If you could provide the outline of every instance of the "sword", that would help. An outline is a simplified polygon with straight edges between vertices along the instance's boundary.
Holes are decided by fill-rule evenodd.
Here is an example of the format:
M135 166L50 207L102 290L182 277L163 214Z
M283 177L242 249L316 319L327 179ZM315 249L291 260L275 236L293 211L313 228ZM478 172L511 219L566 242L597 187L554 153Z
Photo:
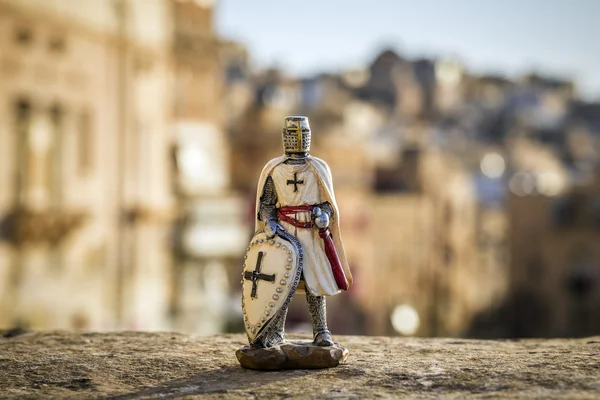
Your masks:
M332 237L331 231L327 228L319 228L319 236L323 239L325 252L330 264L336 283L340 289L346 291L349 287L348 282L346 277L334 244Z
M330 264L334 278L338 287L344 291L348 289L349 285L335 246L330 229L327 227L322 228L317 225L315 220L315 223L319 229L319 235L324 243L324 248L326 256ZM313 211L318 218L322 211L317 206Z

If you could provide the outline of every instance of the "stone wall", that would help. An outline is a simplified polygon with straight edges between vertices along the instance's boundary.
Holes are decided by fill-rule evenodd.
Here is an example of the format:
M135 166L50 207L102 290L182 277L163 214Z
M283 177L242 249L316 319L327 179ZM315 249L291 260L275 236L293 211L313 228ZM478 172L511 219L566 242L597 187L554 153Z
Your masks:
M580 339L496 341L345 336L335 337L351 351L347 364L334 369L263 372L241 369L235 357L235 350L246 344L243 335L225 335L210 337L189 336L173 333L120 332L116 333L76 333L58 332L34 333L14 332L0 332L0 398L78 398L107 397L123 399L146 398L224 398L228 399L287 398L351 399L362 398L463 398L467 396L493 398L533 397L538 398L600 398L600 337Z

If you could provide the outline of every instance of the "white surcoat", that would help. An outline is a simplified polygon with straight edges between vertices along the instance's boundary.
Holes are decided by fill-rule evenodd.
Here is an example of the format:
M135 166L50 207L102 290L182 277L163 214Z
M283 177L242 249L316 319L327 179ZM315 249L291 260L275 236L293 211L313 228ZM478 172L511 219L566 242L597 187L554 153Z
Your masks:
M301 165L283 164L285 158L281 157L268 163L263 172L259 181L257 197L257 207L267 177L271 175L277 194L277 207L288 206L313 205L327 201L333 206L334 214L330 223L330 228L337 251L349 284L353 283L352 278L346 259L340 237L338 209L335 201L329 168L323 161L310 156L307 162ZM284 221L278 221L288 232L298 238L304 250L304 260L303 275L306 286L313 295L336 295L340 290L337 285L324 250L323 240L319 236L317 228L298 228ZM302 211L289 216L303 222L311 221L310 212ZM257 220L257 230L264 228L262 221Z

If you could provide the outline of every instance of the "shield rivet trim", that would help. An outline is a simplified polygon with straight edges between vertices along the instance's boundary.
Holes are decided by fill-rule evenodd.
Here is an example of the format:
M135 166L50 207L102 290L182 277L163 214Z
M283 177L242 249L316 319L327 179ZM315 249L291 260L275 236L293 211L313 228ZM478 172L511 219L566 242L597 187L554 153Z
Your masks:
M285 278L290 278L291 274L288 272L287 271L284 275Z
M269 304L270 307L274 307L275 305L276 304L272 302L270 303Z
M282 279L280 282L281 285L284 285L288 282L286 280Z
M279 300L279 296L276 294L272 296L273 300Z
M279 287L275 290L279 293L282 293L283 291L284 290L280 287Z

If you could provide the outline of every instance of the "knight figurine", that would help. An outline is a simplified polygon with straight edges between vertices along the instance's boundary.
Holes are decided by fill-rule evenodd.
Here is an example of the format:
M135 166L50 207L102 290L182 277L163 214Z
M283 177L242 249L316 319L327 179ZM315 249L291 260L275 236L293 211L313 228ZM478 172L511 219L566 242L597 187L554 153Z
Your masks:
M303 116L287 116L282 131L284 155L269 161L263 169L258 182L255 234L246 253L242 278L243 294L242 302L245 328L252 348L270 348L284 343L284 326L289 303L295 293L305 293L312 324L314 339L311 346L328 347L335 345L327 326L325 297L335 295L348 288L352 283L352 276L345 256L340 234L338 206L335 199L330 169L323 160L309 155L311 136L308 118Z

